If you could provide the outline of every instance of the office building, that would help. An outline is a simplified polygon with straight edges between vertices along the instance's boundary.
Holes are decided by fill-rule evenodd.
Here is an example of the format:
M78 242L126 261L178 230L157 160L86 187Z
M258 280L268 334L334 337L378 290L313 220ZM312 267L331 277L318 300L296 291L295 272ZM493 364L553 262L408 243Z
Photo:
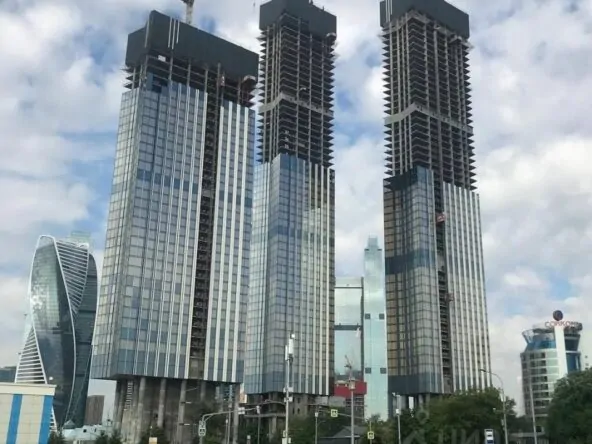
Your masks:
M366 417L378 416L384 419L388 418L388 408L389 400L387 366L386 307L384 285L384 268L383 251L379 246L377 238L370 237L364 252L363 339L364 361L364 379L367 385L366 404Z
M351 379L358 390L354 395L354 406L356 410L355 417L365 417L365 389L363 369L364 365L364 358L362 338L362 304L364 296L364 279L357 277L337 277L335 288L334 358L334 373L335 383L334 394L345 398L347 409L351 406L351 394L349 384ZM387 352L383 349L385 356Z
M564 320L562 312L558 310L553 313L553 319L536 325L531 329L522 333L527 344L525 350L521 354L523 396L526 416L532 418L533 414L537 420L537 424L543 426L557 381L571 373L582 370L583 366L580 343L580 338L583 327L581 323L577 322Z
M55 385L41 384L0 383L0 441L7 444L28 443L47 443L49 438L52 419L52 406L55 389Z
M8 367L4 367L0 368L0 382L6 382L4 383L14 382L16 374L16 366L10 366Z
M55 386L55 395L53 399L53 418L58 428L70 421L81 426L84 420L90 372L93 333L97 300L97 272L95 260L91 252L90 238L76 234L67 239L61 240L44 235L39 238L32 263L28 293L29 305L28 321L25 331L25 343L20 355L15 380L18 384L50 384Z
M258 70L257 54L168 16L152 10L145 26L129 35L125 60L126 81L121 108L95 342L92 377L117 381L114 423L125 439L134 443L149 426L163 427L170 441L183 441L190 438L192 431L186 424L194 420L201 399L225 392L235 393L243 378L253 177L256 114L251 108Z
M294 335L295 345L289 386L294 390L292 410L303 415L317 396L329 396L333 388L334 258L334 210L335 202L334 173L332 166L334 60L335 56L336 17L308 0L271 0L260 7L261 74L261 144L256 171L253 218L253 233L248 320L248 344L244 387L253 400L269 399L282 402L286 385L285 346L290 335Z
M397 393L405 399L413 398L416 406L436 396L461 390L485 388L491 384L489 343L479 199L476 188L468 57L469 49L469 16L443 0L382 0L380 7L385 74L387 171L384 187L384 212L389 391Z
M104 403L105 397L100 395L87 396L86 413L84 425L98 425L102 424L103 418L104 407Z

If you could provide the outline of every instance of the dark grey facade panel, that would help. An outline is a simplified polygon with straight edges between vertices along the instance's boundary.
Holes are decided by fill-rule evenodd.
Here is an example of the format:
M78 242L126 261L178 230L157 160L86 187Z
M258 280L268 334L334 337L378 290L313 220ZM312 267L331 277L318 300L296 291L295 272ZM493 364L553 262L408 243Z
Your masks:
M387 23L404 15L409 11L414 9L425 14L465 38L469 38L470 34L469 15L443 0L384 0L380 2L380 24L383 28ZM387 17L387 2L391 2L392 6L390 17Z
M337 24L336 17L323 9L315 5L309 0L271 0L260 7L260 29L263 30L277 22L284 13L287 13L308 22L309 29L312 33L320 36L324 36L329 33L336 33L337 29Z
M172 18L156 11L151 11L146 27L131 33L128 37L128 43L126 57L126 66L135 66L142 63L146 54L153 52L160 54L170 54L177 58L205 65L215 66L219 63L223 66L228 75L232 77L257 76L258 70L258 54L213 35Z

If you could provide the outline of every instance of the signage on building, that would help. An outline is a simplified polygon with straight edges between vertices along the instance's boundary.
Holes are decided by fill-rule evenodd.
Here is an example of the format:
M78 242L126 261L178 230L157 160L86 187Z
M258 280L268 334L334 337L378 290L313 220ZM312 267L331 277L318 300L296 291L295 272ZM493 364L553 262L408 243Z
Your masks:
M562 321L549 321L545 323L545 327L549 328L560 327L568 328L578 330L582 330L583 328L582 324L578 322L560 320Z

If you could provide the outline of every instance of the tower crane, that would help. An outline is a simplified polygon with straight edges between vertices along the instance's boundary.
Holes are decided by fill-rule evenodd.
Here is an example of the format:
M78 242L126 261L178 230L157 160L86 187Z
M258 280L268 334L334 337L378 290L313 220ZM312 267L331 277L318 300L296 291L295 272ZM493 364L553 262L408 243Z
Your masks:
M186 6L186 11L185 22L190 25L192 24L193 10L193 8L195 0L181 0Z

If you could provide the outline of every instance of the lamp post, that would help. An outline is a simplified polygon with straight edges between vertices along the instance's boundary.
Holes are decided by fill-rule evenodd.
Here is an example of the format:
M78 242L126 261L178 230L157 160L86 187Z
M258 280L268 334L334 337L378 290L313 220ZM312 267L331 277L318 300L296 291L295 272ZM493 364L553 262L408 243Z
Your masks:
M317 444L318 442L318 423L319 411L318 406L314 414L315 418L315 436L314 443Z
M256 408L257 413L258 417L257 432L257 444L260 444L261 423L261 407L258 405Z
M538 444L537 428L536 421L534 402L533 390L532 377L532 368L528 373L528 378L529 394L531 411L533 430L534 436L533 434L534 444Z
M395 413L397 420L397 428L398 440L398 444L402 444L401 435L401 429L400 416L401 412L400 405L400 397L397 393L393 392L392 394L394 398L395 406Z
M497 378L500 384L501 389L502 401L503 422L504 430L504 444L508 444L508 426L507 421L506 404L506 400L504 386L502 378L497 374L482 368L478 370L483 373L488 374Z
M291 394L292 390L290 386L291 365L293 360L294 348L294 342L295 336L292 332L285 347L286 370L285 381L286 384L285 391L285 443L288 444L290 443L289 434L289 414L290 404L292 400Z

